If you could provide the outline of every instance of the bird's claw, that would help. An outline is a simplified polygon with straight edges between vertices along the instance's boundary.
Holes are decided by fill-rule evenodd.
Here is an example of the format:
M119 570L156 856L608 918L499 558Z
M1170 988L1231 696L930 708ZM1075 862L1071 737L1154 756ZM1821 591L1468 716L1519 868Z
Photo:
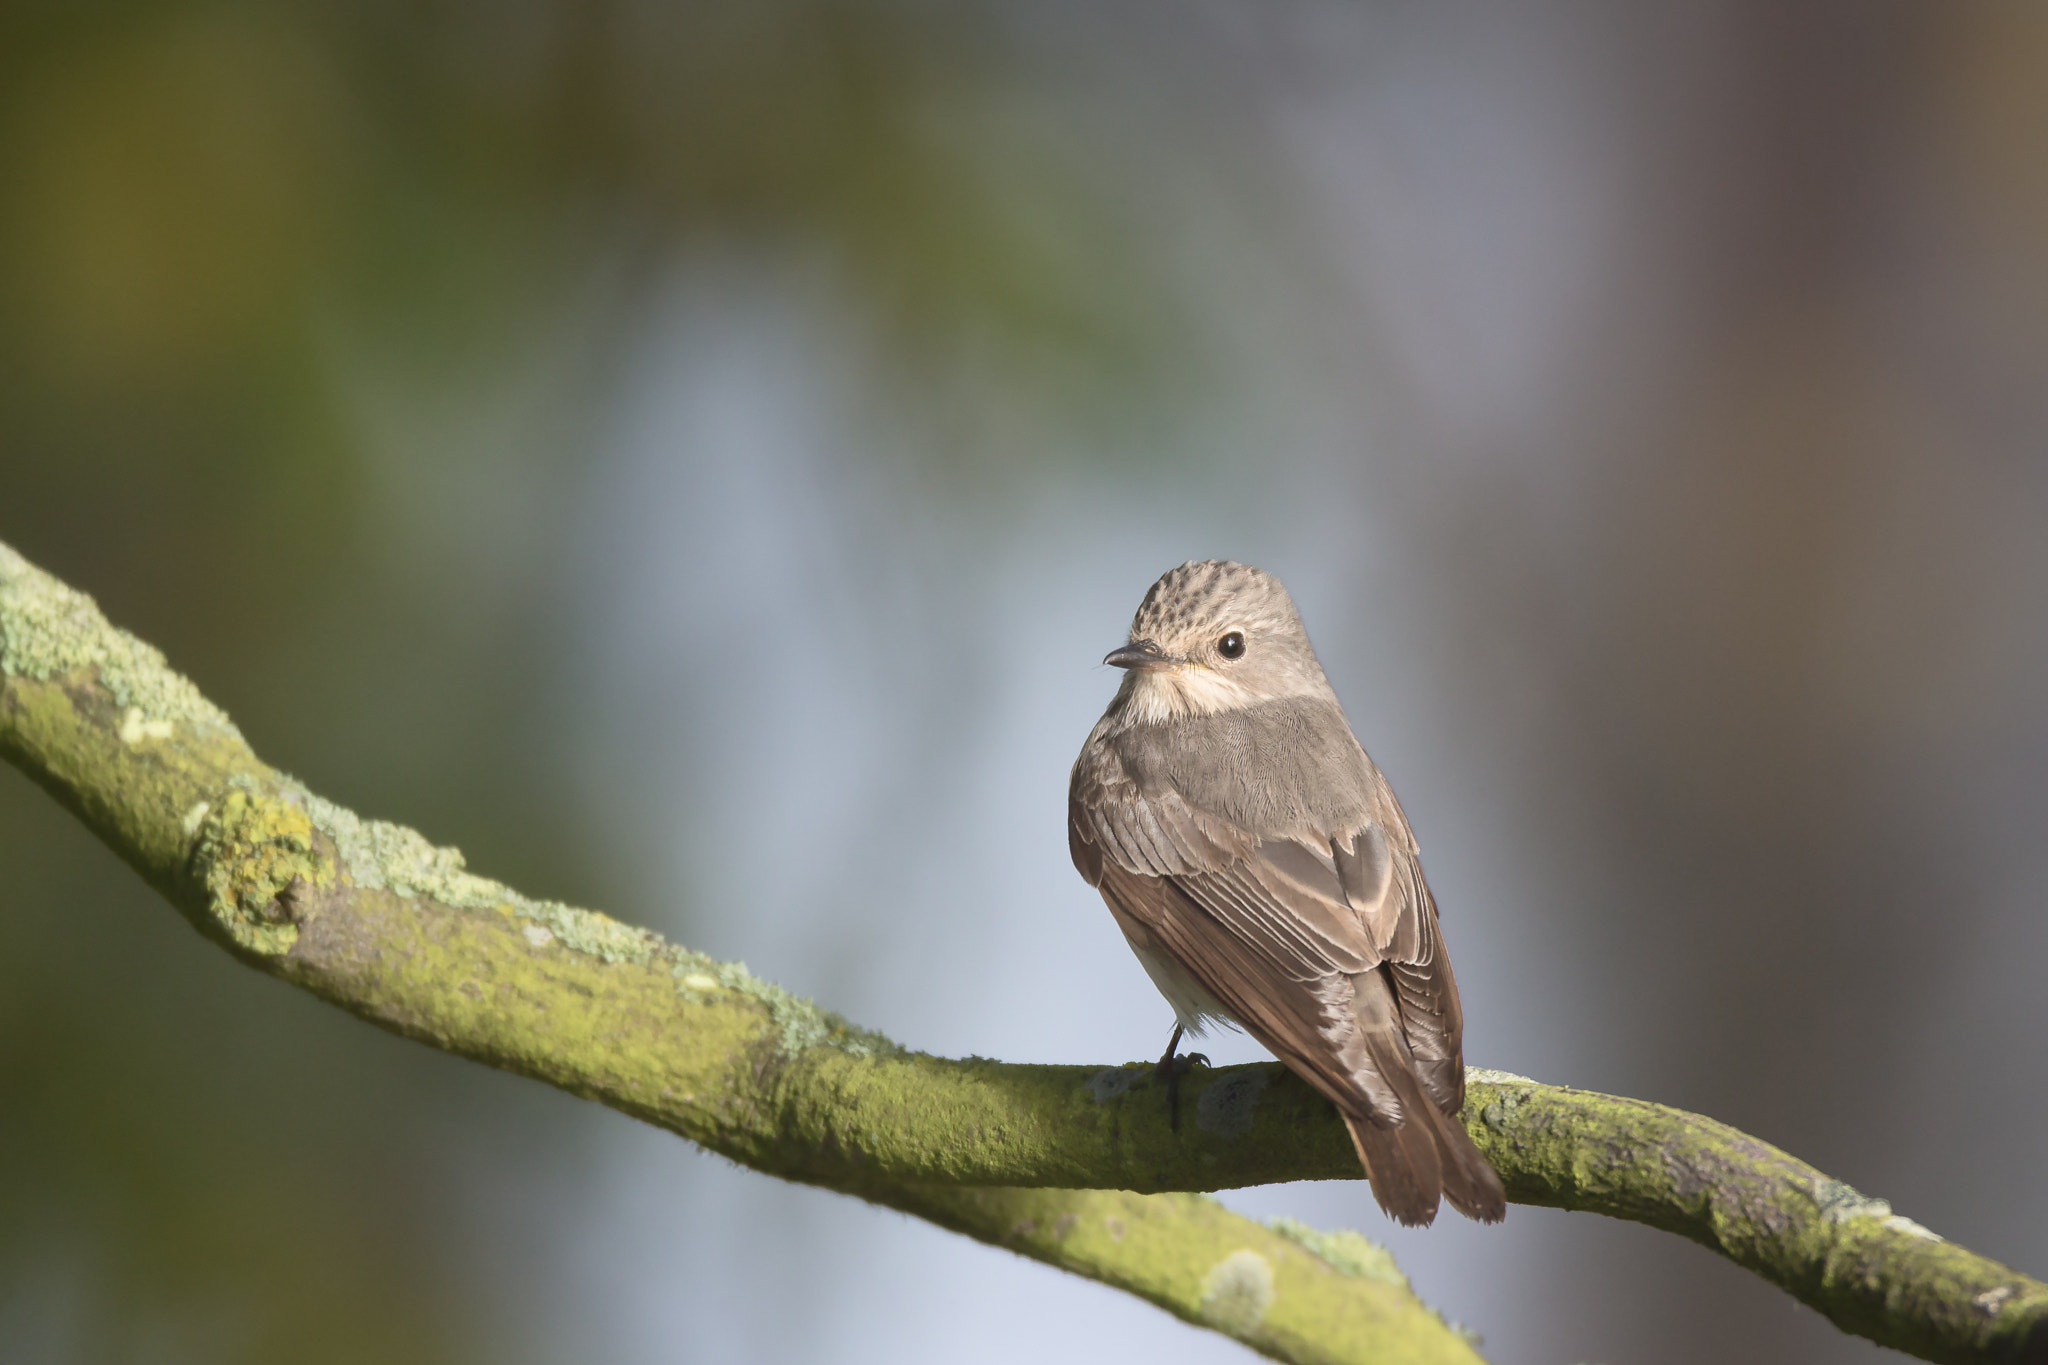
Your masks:
M1156 1072L1165 1087L1171 1130L1177 1133L1179 1129L1178 1092L1180 1078L1197 1065L1209 1066L1209 1059L1202 1053L1177 1054L1176 1050L1181 1031L1177 1029L1168 1051L1157 1064Z

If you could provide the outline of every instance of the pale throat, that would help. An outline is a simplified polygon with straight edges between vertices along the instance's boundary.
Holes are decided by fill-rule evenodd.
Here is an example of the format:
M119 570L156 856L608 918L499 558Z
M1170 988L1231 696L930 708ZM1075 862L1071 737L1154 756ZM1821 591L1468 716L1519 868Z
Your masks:
M1128 714L1140 723L1158 723L1195 716L1207 716L1249 707L1262 699L1234 679L1200 664L1182 664L1163 669L1149 669L1133 673L1133 687L1127 707Z

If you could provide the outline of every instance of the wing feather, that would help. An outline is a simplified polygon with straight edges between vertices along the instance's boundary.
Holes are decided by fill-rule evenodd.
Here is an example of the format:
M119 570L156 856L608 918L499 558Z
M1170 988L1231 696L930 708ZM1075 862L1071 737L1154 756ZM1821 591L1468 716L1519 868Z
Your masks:
M1472 1215L1496 1220L1504 1207L1496 1178L1454 1120L1463 1100L1462 1013L1431 897L1404 816L1374 768L1375 809L1345 828L1260 838L1166 787L1143 792L1104 749L1090 744L1097 764L1078 763L1070 796L1069 846L1082 875L1099 888L1120 921L1134 923L1240 1023L1344 1112L1383 1204L1403 1222L1428 1221L1436 1209L1437 1191Z

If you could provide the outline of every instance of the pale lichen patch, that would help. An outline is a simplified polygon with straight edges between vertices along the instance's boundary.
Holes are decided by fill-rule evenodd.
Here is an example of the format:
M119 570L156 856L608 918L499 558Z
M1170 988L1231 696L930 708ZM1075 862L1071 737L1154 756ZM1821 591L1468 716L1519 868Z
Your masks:
M1465 1073L1468 1083L1500 1085L1536 1086L1540 1084L1530 1078L1509 1072L1467 1066Z
M124 745L132 748L147 740L163 741L171 738L175 731L174 721L148 718L139 706L130 706L125 711L117 733Z
M1087 1081L1087 1088L1092 1099L1097 1104L1106 1103L1127 1093L1133 1084L1152 1074L1154 1068L1147 1066L1104 1067Z
M1239 1338L1249 1337L1259 1329L1274 1298L1274 1278L1271 1264L1258 1253L1246 1247L1230 1253L1209 1270L1203 1281L1199 1310L1203 1319L1216 1328Z
M1845 1182L1824 1178L1813 1181L1812 1196L1817 1207L1829 1223L1844 1223L1852 1219L1868 1217L1888 1219L1893 1216L1888 1201L1863 1195Z
M779 1049L788 1058L817 1045L827 1045L854 1057L901 1055L904 1049L883 1035L853 1025L838 1014L821 1009L814 1002L754 976L742 963L725 963L685 948L664 945L679 992L701 991L705 988L690 985L691 976L709 977L713 986L745 995L765 1005L778 1032Z
M1497 1092L1479 1111L1483 1123L1494 1132L1504 1132L1513 1122L1517 1111L1542 1088L1540 1083L1514 1073L1467 1066L1465 1073L1468 1084L1492 1087Z
M536 921L565 947L607 962L652 963L665 947L658 934L557 902L533 900L494 880L469 872L460 849L435 845L410 828L388 822L365 819L296 785L294 789L315 824L333 840L352 880L360 887L388 890L400 896L422 897L461 909L501 912Z
M1197 1104L1197 1126L1207 1133L1226 1139L1234 1139L1250 1131L1254 1127L1258 1102L1270 1080L1269 1068L1262 1066L1251 1066L1232 1070L1213 1082L1203 1090Z
M123 716L122 738L131 745L144 738L168 738L172 731L154 728L176 723L212 728L240 742L242 737L224 712L207 700L190 681L170 669L160 651L108 623L91 598L41 571L5 544L0 544L0 673L47 682L77 673L97 673L100 684L117 705L136 714L132 739L130 722Z
M1912 1220L1899 1215L1894 1214L1884 1219L1884 1225L1889 1229L1918 1239L1936 1242L1940 1242L1944 1240L1941 1236Z
M426 898L461 909L502 913L532 921L564 948L611 964L668 965L682 992L728 989L756 999L769 1010L783 1054L791 1056L823 1043L858 1057L898 1054L903 1049L881 1035L860 1029L809 1001L753 976L742 964L721 962L666 942L656 933L560 902L533 900L496 881L469 872L459 849L434 845L412 829L387 822L367 820L294 784L291 791L304 805L314 825L333 840L349 875L359 886Z
M1387 1249L1354 1231L1346 1230L1323 1232L1291 1218L1279 1217L1266 1223L1271 1230L1302 1246L1334 1269L1347 1276L1369 1280L1409 1290L1409 1282Z
M1530 1098L1533 1092L1525 1090L1503 1090L1499 1097L1481 1108L1481 1118L1487 1127L1497 1132L1504 1131L1513 1120L1515 1114Z
M1972 1304L1987 1316L1996 1316L2006 1301L2016 1293L2015 1289L2009 1285L1993 1287L1973 1297Z
M522 930L522 935L529 944L536 948L543 948L554 942L554 936L547 928L537 925L530 925Z
M1476 1352L1484 1348L1484 1337L1476 1330L1457 1321L1446 1318L1439 1312L1435 1316L1454 1334L1463 1340Z
M459 908L484 909L525 899L498 883L469 873L459 849L434 845L412 829L383 821L367 820L294 784L292 792L303 804L312 822L333 840L352 880L361 888L389 890L401 896L424 896Z

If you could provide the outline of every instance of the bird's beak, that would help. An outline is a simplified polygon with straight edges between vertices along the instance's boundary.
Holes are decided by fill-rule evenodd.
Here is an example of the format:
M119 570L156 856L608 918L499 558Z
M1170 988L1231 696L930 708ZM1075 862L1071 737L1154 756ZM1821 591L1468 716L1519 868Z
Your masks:
M1105 664L1127 669L1156 670L1169 668L1180 662L1164 653L1158 645L1148 640L1132 641L1112 651L1102 660Z

